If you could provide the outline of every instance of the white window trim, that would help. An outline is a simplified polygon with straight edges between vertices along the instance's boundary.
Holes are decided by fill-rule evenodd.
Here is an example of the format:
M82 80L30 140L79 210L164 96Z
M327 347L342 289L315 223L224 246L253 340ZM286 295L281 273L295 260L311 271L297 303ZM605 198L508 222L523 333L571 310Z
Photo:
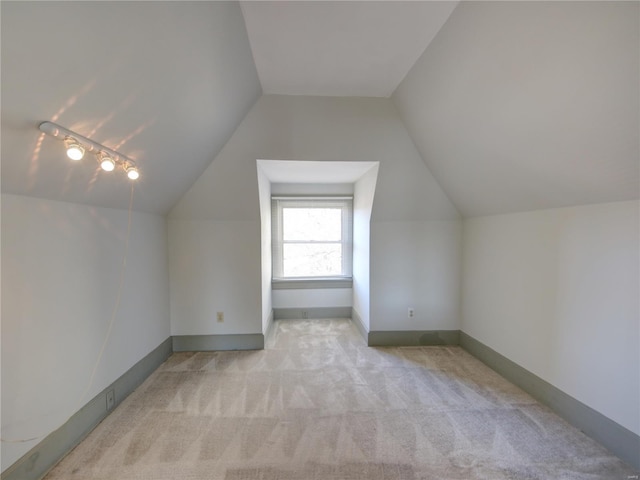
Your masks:
M352 284L352 249L353 227L353 196L286 196L280 195L272 197L272 288L277 289L300 288L350 288ZM317 205L322 203L343 208L342 231L343 258L342 275L322 277L283 277L282 272L282 250L283 246L282 235L282 207L294 205L302 206L309 201Z
M274 290L287 289L314 289L337 288L352 288L352 277L313 277L311 278L272 279L272 287Z

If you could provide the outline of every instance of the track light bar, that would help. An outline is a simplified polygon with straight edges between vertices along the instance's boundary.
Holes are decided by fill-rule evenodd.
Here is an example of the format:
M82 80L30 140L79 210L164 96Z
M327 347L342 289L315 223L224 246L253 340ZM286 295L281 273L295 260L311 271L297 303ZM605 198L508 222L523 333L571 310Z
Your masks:
M139 172L134 161L118 152L65 128L51 122L45 121L39 125L40 131L64 141L68 156L73 160L80 160L86 152L94 153L101 167L105 171L113 171L118 165L126 172L129 179L134 180L139 179Z

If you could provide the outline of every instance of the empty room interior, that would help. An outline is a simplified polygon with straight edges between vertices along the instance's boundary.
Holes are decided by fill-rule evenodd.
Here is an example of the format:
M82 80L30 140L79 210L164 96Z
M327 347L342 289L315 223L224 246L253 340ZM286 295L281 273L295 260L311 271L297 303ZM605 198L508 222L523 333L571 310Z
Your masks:
M1 477L8 480L107 479L319 480L396 479L638 479L640 462L640 2L328 1L4 2L0 2L1 148Z

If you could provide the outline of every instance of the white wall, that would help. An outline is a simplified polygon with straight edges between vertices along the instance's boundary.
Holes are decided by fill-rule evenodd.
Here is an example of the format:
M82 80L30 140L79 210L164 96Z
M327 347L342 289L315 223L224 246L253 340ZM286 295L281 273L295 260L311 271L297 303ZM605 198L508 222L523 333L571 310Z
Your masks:
M372 245L371 250L371 305L372 313L371 330L458 330L460 326L461 239L462 228L459 221L446 221L416 222L374 222L371 226ZM414 317L409 319L408 308L414 309Z
M63 423L83 405L170 336L166 220L160 216L133 212L128 254L121 297L110 336L90 388L89 383L108 329L116 303L127 234L128 212L6 194L2 195L2 439L19 439L37 436L39 440L23 443L2 443L2 470L6 469L44 437Z
M414 142L433 173L462 214L467 217L637 199L640 172L638 132L640 120L640 1L461 1L393 94L393 99Z
M371 261L392 263L397 259L405 265L418 264L426 276L444 279L446 310L453 313L445 318L441 316L442 305L424 305L423 319L440 318L443 328L459 329L459 261L449 253L460 244L459 229L452 228L447 222L459 223L459 215L423 162L390 100L374 98L338 98L264 95L256 103L223 149L171 212L169 218L171 270L171 319L173 333L211 333L217 326L211 326L212 298L234 298L227 311L231 322L226 326L231 330L259 332L261 296L260 280L261 230L256 159L380 162L371 222L391 222L415 245L410 252L397 250L384 239L382 229L371 229ZM378 308L371 311L371 326L378 330L408 329L408 325L398 319L406 317L406 304L393 309L391 317ZM413 293L402 301L416 305L424 294L413 287L413 275L399 275L394 279L399 289ZM371 278L371 294L385 301L390 297L377 287L384 283ZM215 233L218 228L234 229L242 223L243 228L230 237L219 238ZM425 223L419 230L410 226L416 222ZM446 235L447 242L430 240ZM371 275L385 276L385 271L378 270ZM183 266L187 258L191 266Z
M273 308L272 289L271 281L272 273L272 251L271 232L272 228L271 215L271 183L259 165L257 165L261 226L261 295L262 317L262 329L263 333L267 333L269 319Z
M464 225L463 331L572 396L634 432L640 434L640 352L639 273L639 201L631 201L466 219Z
M271 187L273 195L298 195L302 194L307 195L353 195L354 191L354 183L324 183L320 184L312 183L305 184L299 183L272 183Z
M301 289L277 289L273 290L273 308L295 308L299 309L325 307L352 307L352 288L325 288L311 289L303 288Z
M169 219L169 248L171 315L171 335L246 334L262 333L262 307L260 222L250 221L214 221ZM224 312L224 323L217 322L216 312Z
M371 233L370 223L379 169L379 165L375 165L354 184L353 220L353 296L352 305L365 330L370 331L370 314L371 306L370 302L371 272L371 249L370 245Z

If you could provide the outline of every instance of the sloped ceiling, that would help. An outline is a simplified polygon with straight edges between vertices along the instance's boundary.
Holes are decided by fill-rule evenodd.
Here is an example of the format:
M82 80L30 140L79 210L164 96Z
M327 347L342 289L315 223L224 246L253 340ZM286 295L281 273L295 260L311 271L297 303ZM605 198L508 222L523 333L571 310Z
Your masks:
M13 193L115 208L128 208L130 182L119 172L103 173L93 158L86 158L79 164L71 164L64 154L62 142L40 134L37 128L41 121L52 121L136 160L142 173L134 195L134 209L165 214L207 167L261 93L240 7L237 3L221 2L3 2L1 6L2 193Z
M272 94L325 96L362 96L385 97L390 96L455 8L457 1L394 2L326 1L297 2L287 1L243 1L241 4L258 72L264 92Z
M128 208L129 183L123 175L102 173L92 159L70 165L59 141L41 135L36 126L44 120L53 121L137 160L143 174L135 189L134 209L166 214L212 162L261 93L391 97L423 159L463 215L471 216L638 198L639 64L639 2L624 2L209 2L1 2L2 192L118 208Z
M464 217L634 199L639 196L639 114L640 2L466 2L459 5L392 97L421 155Z

